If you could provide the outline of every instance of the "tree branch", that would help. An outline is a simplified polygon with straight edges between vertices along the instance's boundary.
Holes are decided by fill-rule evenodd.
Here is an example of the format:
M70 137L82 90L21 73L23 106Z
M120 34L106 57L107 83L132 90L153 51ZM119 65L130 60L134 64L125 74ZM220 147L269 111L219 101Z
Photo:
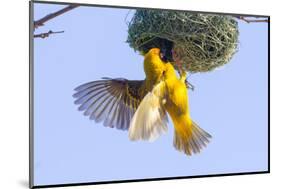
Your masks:
M60 33L64 33L64 31L58 31L54 32L50 30L51 31L49 31L45 33L36 34L35 33L34 38L42 38L43 39L49 37L49 35L54 34Z
M256 22L254 23L260 22L264 22L268 23L270 21L267 19L248 19L243 16L234 16L237 18L246 22L247 23L252 23Z
M34 21L34 27L35 29L39 27L44 25L44 23L62 14L64 14L64 13L69 11L79 6L80 5L68 5L68 6L60 10L53 13L51 13L40 19L36 21Z

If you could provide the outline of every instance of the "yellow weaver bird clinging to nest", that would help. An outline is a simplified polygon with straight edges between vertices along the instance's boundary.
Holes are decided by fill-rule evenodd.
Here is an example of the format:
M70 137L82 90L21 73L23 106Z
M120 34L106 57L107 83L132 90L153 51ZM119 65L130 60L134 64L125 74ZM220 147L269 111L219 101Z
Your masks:
M211 135L199 127L196 123L192 121L189 113L187 88L185 83L186 75L184 72L178 79L174 67L169 63L165 63L161 58L160 48L152 48L144 57L144 69L146 77L144 80L129 80L121 78L114 79L106 78L102 80L90 82L79 86L75 89L76 93L73 95L76 99L74 104L79 104L79 110L84 111L84 115L88 116L97 122L103 122L104 126L113 127L124 130L129 130L129 138L132 140L147 140L152 141L167 131L167 121L168 123L167 112L170 116L174 126L174 147L178 150L183 152L188 155L195 153L199 153L202 148L210 141Z

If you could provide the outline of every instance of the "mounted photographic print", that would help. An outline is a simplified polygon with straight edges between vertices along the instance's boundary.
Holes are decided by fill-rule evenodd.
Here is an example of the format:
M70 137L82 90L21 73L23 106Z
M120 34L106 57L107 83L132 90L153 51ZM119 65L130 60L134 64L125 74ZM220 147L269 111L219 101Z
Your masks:
M143 181L246 174L269 173L269 16L240 14L235 14L114 6L32 1L30 5L30 188Z

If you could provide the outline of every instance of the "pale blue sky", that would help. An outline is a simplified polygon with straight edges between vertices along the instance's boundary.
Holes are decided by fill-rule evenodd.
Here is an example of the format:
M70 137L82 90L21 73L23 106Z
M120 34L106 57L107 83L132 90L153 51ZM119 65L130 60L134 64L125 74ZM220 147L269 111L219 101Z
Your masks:
M99 8L93 7L80 7L46 23L44 27L39 28L35 33L44 32L50 30L57 31L64 30L66 33L53 35L46 39L34 39L34 54L34 157L34 185L60 184L84 182L110 181L115 180L183 176L260 171L267 170L267 157L268 113L267 94L268 82L267 23L255 23L249 24L239 21L240 41L238 53L234 56L230 63L219 69L210 73L192 74L189 81L197 88L189 93L191 116L199 125L213 136L211 143L200 154L189 157L175 150L172 144L173 138L173 127L170 121L168 133L152 143L146 142L131 142L128 138L128 133L120 130L107 128L90 120L79 112L72 96L74 88L80 84L105 77L122 77L130 79L144 79L142 64L143 58L131 49L125 41L127 37L127 26L125 22L125 18L129 10L125 9ZM59 5L36 4L34 14L35 20L63 7Z

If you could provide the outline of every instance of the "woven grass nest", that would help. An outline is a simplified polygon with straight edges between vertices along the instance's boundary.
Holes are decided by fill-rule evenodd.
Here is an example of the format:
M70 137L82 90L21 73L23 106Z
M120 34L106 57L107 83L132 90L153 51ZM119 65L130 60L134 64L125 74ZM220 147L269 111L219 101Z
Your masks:
M171 50L175 51L179 58L185 71L194 72L206 72L228 63L237 50L239 32L237 22L234 17L223 15L205 14L182 11L160 10L137 9L128 25L128 36L127 41L132 48L138 51L146 53L150 48L157 47L165 50L169 60L173 60ZM178 69L176 62L171 61L177 69Z

